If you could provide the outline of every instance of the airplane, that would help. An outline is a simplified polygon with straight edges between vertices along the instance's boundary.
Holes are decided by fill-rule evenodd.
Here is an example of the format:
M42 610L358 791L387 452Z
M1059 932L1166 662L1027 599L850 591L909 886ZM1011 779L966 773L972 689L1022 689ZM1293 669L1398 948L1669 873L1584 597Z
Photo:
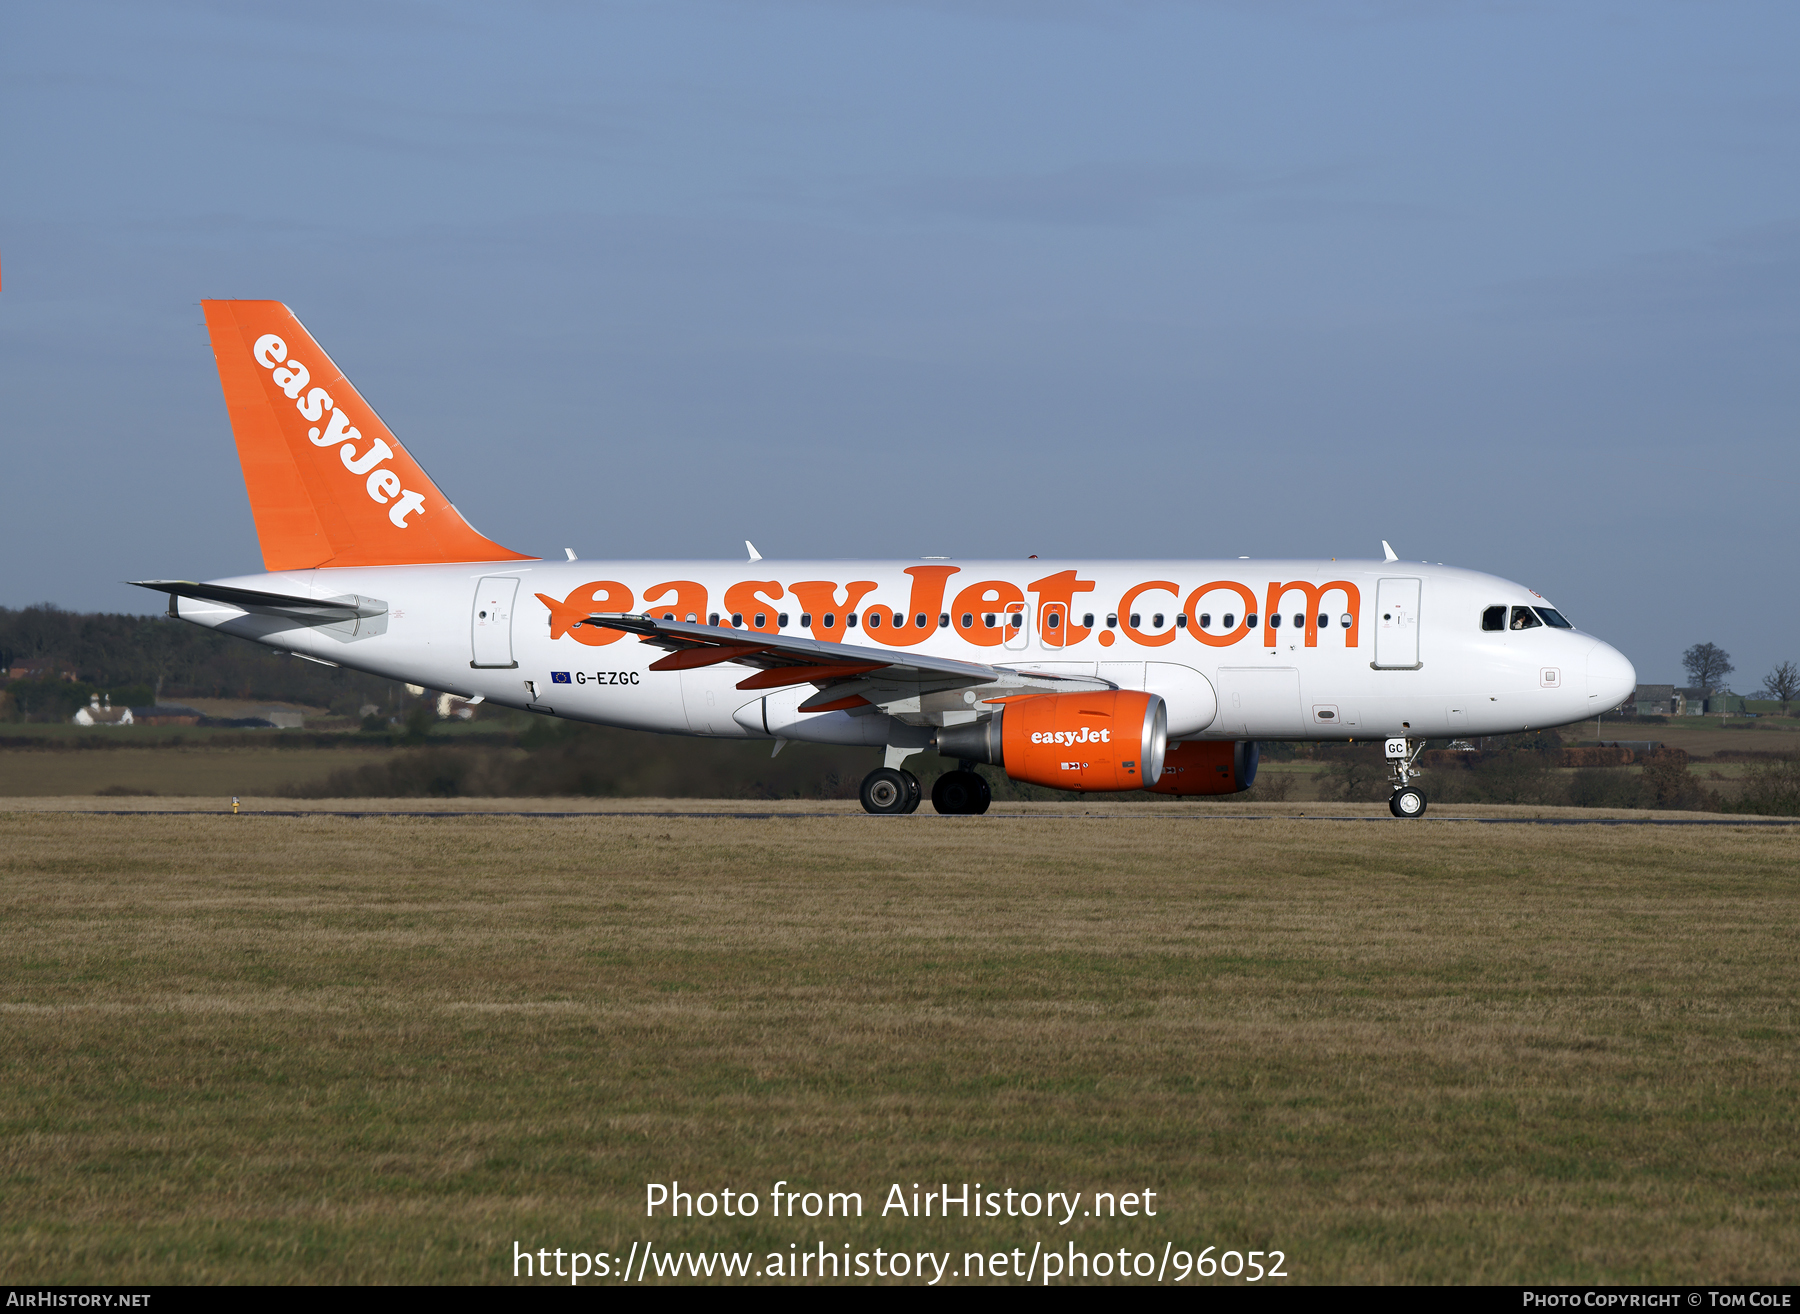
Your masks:
M1415 760L1428 739L1512 734L1580 721L1619 705L1637 684L1633 664L1527 587L1477 571L1400 560L1385 541L1382 560L970 560L930 556L911 561L764 560L748 542L745 562L545 560L502 547L473 528L282 302L209 300L202 303L266 573L220 579L131 581L167 594L169 615L292 654L530 713L640 730L731 739L869 746L883 755L859 789L868 813L907 814L921 806L922 786L905 762L928 750L958 761L932 788L933 808L953 816L985 813L992 795L976 765L989 763L1014 780L1079 792L1147 791L1183 797L1238 794L1255 783L1262 741L1384 741L1395 818L1425 815Z

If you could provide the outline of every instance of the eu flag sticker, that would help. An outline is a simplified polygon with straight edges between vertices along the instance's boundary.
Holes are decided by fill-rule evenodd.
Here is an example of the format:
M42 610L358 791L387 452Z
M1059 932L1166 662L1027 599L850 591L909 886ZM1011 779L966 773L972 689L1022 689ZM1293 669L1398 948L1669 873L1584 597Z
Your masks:
M569 672L565 671L551 671L552 683L565 684L571 683L571 676Z

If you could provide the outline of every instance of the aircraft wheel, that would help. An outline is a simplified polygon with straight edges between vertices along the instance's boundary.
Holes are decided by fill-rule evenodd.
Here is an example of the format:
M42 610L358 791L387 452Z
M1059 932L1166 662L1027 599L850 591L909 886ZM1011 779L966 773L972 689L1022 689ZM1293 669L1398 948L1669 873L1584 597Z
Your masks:
M934 783L932 794L933 806L938 813L946 815L979 815L986 812L991 801L991 793L986 780L976 772L958 770L945 773Z
M908 792L908 801L902 810L906 815L917 811L922 801L923 795L922 787L916 776L909 771L901 769L899 773L904 779Z
M1422 816L1426 812L1427 801L1425 795L1418 789L1410 786L1395 792L1390 799L1390 810L1395 817L1403 819L1410 819Z
M909 789L907 781L911 774L884 767L870 772L864 779L860 788L860 799L865 810L872 814L902 814L917 806L918 789L916 783Z

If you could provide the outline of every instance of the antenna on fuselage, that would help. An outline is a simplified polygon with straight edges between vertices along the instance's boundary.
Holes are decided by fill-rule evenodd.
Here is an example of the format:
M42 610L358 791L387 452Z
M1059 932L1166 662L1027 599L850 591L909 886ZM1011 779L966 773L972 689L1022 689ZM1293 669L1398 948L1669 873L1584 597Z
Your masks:
M1381 543L1384 553L1384 562L1393 562L1398 560L1397 555L1386 540L1382 540Z
M748 563L753 563L762 560L762 555L755 548L753 544L749 540L745 540L745 546L749 554Z

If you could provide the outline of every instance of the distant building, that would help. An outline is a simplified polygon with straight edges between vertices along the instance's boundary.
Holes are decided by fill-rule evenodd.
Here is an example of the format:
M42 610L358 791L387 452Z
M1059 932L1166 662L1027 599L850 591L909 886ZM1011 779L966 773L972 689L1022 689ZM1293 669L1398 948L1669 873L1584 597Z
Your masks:
M1676 692L1674 685L1640 684L1636 688L1635 697L1631 705L1636 715L1679 715Z
M202 713L190 707L168 704L158 704L151 706L130 709L133 724L163 726L198 726L202 719Z
M74 724L85 726L114 726L135 724L132 708L115 709L111 706L109 694L103 706L100 695L96 694L91 696L89 705L78 710L72 718Z
M67 682L77 682L77 672L59 659L51 658L33 658L14 662L4 674L7 680L29 680L60 679Z
M1680 715L1743 715L1746 710L1744 696L1725 691L1716 691L1709 696L1700 688L1687 688L1675 690L1681 704Z

